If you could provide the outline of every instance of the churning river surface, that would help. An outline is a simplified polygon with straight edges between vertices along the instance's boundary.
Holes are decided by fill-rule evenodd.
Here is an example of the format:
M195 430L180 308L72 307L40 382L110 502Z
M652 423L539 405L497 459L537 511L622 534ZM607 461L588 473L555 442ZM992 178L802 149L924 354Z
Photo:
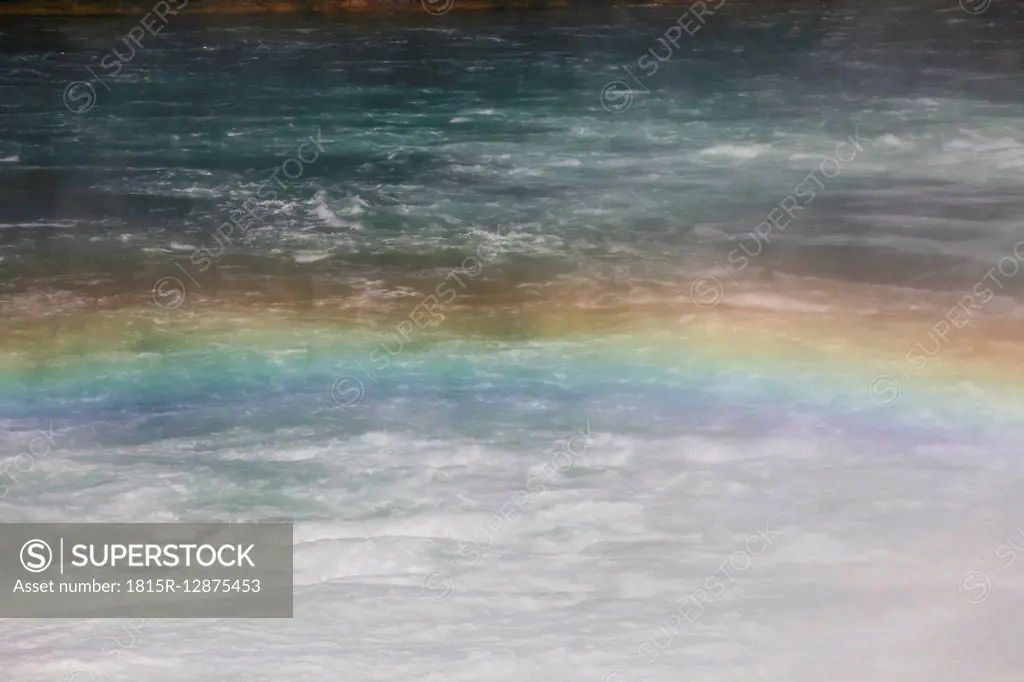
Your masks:
M379 19L167 15L139 38L139 17L94 20L4 19L0 40L0 521L295 521L293 620L0 620L2 677L20 682L303 680L835 682L1018 681L1024 662L1024 460L1024 50L1024 13L1012 2L947 2L725 3L698 20L684 8L401 16Z

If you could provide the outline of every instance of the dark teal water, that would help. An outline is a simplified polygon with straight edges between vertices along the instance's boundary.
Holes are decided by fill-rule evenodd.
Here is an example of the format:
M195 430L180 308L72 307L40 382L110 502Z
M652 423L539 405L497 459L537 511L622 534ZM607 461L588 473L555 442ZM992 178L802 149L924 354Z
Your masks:
M863 139L862 149L817 196L814 208L758 264L778 271L941 286L969 279L964 269L1004 251L1020 218L1022 60L1018 39L1024 17L1008 2L975 16L954 5L911 3L813 5L796 2L784 10L725 5L691 36L659 42L683 9L640 9L586 13L550 12L360 20L341 18L169 16L166 28L137 47L121 40L136 20L6 20L0 81L0 221L5 281L45 252L48 266L80 278L104 268L165 262L215 240L214 230L250 198L260 215L252 229L228 239L227 259L249 256L244 268L267 268L265 258L306 251L375 266L383 252L401 260L463 248L467 231L513 226L532 236L535 254L561 264L617 254L642 254L653 266L702 259L749 230L847 138ZM313 162L284 169L300 176L269 191L260 188L317 130L324 141ZM628 102L608 90L612 82L628 83L636 95Z

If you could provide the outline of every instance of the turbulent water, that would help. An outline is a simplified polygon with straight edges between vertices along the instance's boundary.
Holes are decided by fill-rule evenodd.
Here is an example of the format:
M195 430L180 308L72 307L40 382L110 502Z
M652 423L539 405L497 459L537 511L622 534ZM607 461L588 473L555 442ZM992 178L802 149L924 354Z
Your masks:
M0 33L0 521L295 521L295 617L290 620L0 620L0 667L8 680L500 680L905 681L1018 680L1024 659L1024 501L1024 334L1024 52L1024 13L1010 3L728 3L698 19L681 8L395 17L384 19L169 16L135 45L123 39L141 20L4 20Z

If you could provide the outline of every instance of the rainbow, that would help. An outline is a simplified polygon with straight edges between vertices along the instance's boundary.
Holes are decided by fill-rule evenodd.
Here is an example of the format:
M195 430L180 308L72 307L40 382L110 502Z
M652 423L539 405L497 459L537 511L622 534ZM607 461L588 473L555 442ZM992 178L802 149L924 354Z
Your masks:
M710 274L622 289L607 283L580 281L536 285L481 283L442 305L433 300L427 315L423 303L433 289L335 295L329 285L296 293L294 286L257 298L248 288L208 295L192 292L171 303L140 294L68 301L59 313L39 315L51 302L28 293L9 301L5 333L0 342L0 400L8 413L25 416L42 410L47 400L85 399L114 391L138 391L141 386L189 401L206 395L259 389L260 382L315 394L347 410L352 401L395 395L397 381L414 371L422 382L473 381L467 363L500 377L565 372L572 381L601 393L602 380L665 380L677 391L747 383L763 401L780 410L789 402L840 401L845 409L875 414L924 409L968 423L1024 424L1024 329L1014 300L995 297L985 306L955 314L960 292L935 292L792 278L724 285Z

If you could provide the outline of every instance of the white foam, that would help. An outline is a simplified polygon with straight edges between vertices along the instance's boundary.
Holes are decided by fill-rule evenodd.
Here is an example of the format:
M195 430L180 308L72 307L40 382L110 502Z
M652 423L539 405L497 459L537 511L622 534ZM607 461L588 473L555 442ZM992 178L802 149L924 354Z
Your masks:
M329 258L331 254L329 252L307 251L298 251L292 253L293 260L297 263L309 263L318 262Z
M316 204L313 210L313 215L331 227L338 228L345 228L350 227L350 224L340 219L326 204L321 202Z
M790 297L761 293L737 293L729 293L729 304L739 306L791 312L814 313L825 313L833 310L828 306L809 302Z
M341 660L352 678L390 680L458 678L507 682L527 673L539 679L601 679L619 667L637 679L676 680L682 668L694 679L784 679L811 682L838 664L827 679L953 682L968 667L994 674L1009 669L1014 649L997 643L976 649L956 644L976 628L995 640L1013 629L1024 602L1024 569L1001 561L999 578L978 557L996 562L996 547L1015 532L1010 512L1022 510L1014 485L995 485L1009 471L999 456L961 459L949 470L950 449L890 452L881 447L863 451L807 436L750 441L725 438L655 438L617 434L619 420L592 424L593 441L521 507L510 503L569 434L528 437L516 448L480 440L443 440L382 430L326 443L298 430L271 435L235 432L201 444L191 439L161 443L157 449L109 448L54 453L36 474L67 483L93 481L77 488L74 513L22 495L21 512L41 519L169 521L168 509L214 509L246 488L232 480L234 468L207 467L193 480L171 466L180 457L290 464L294 473L274 481L276 499L289 502L299 521L295 533L295 619L282 621L146 621L125 635L126 620L0 622L0 633L10 645L5 667L12 680L60 679L77 667L116 679L179 680L182 664L202 678L274 680L301 672L304 680L334 680ZM993 599L971 605L958 592L958 578L973 569L990 571ZM710 593L694 623L671 619L700 588ZM441 581L453 580L454 593L441 601L422 581L436 571ZM298 467L320 472L312 489ZM119 476L104 476L107 461L118 461ZM999 508L1004 529L985 511Z
M701 155L712 156L722 156L731 158L747 160L755 158L763 154L769 148L765 145L751 144L744 145L732 144L718 144L704 149L699 152Z

